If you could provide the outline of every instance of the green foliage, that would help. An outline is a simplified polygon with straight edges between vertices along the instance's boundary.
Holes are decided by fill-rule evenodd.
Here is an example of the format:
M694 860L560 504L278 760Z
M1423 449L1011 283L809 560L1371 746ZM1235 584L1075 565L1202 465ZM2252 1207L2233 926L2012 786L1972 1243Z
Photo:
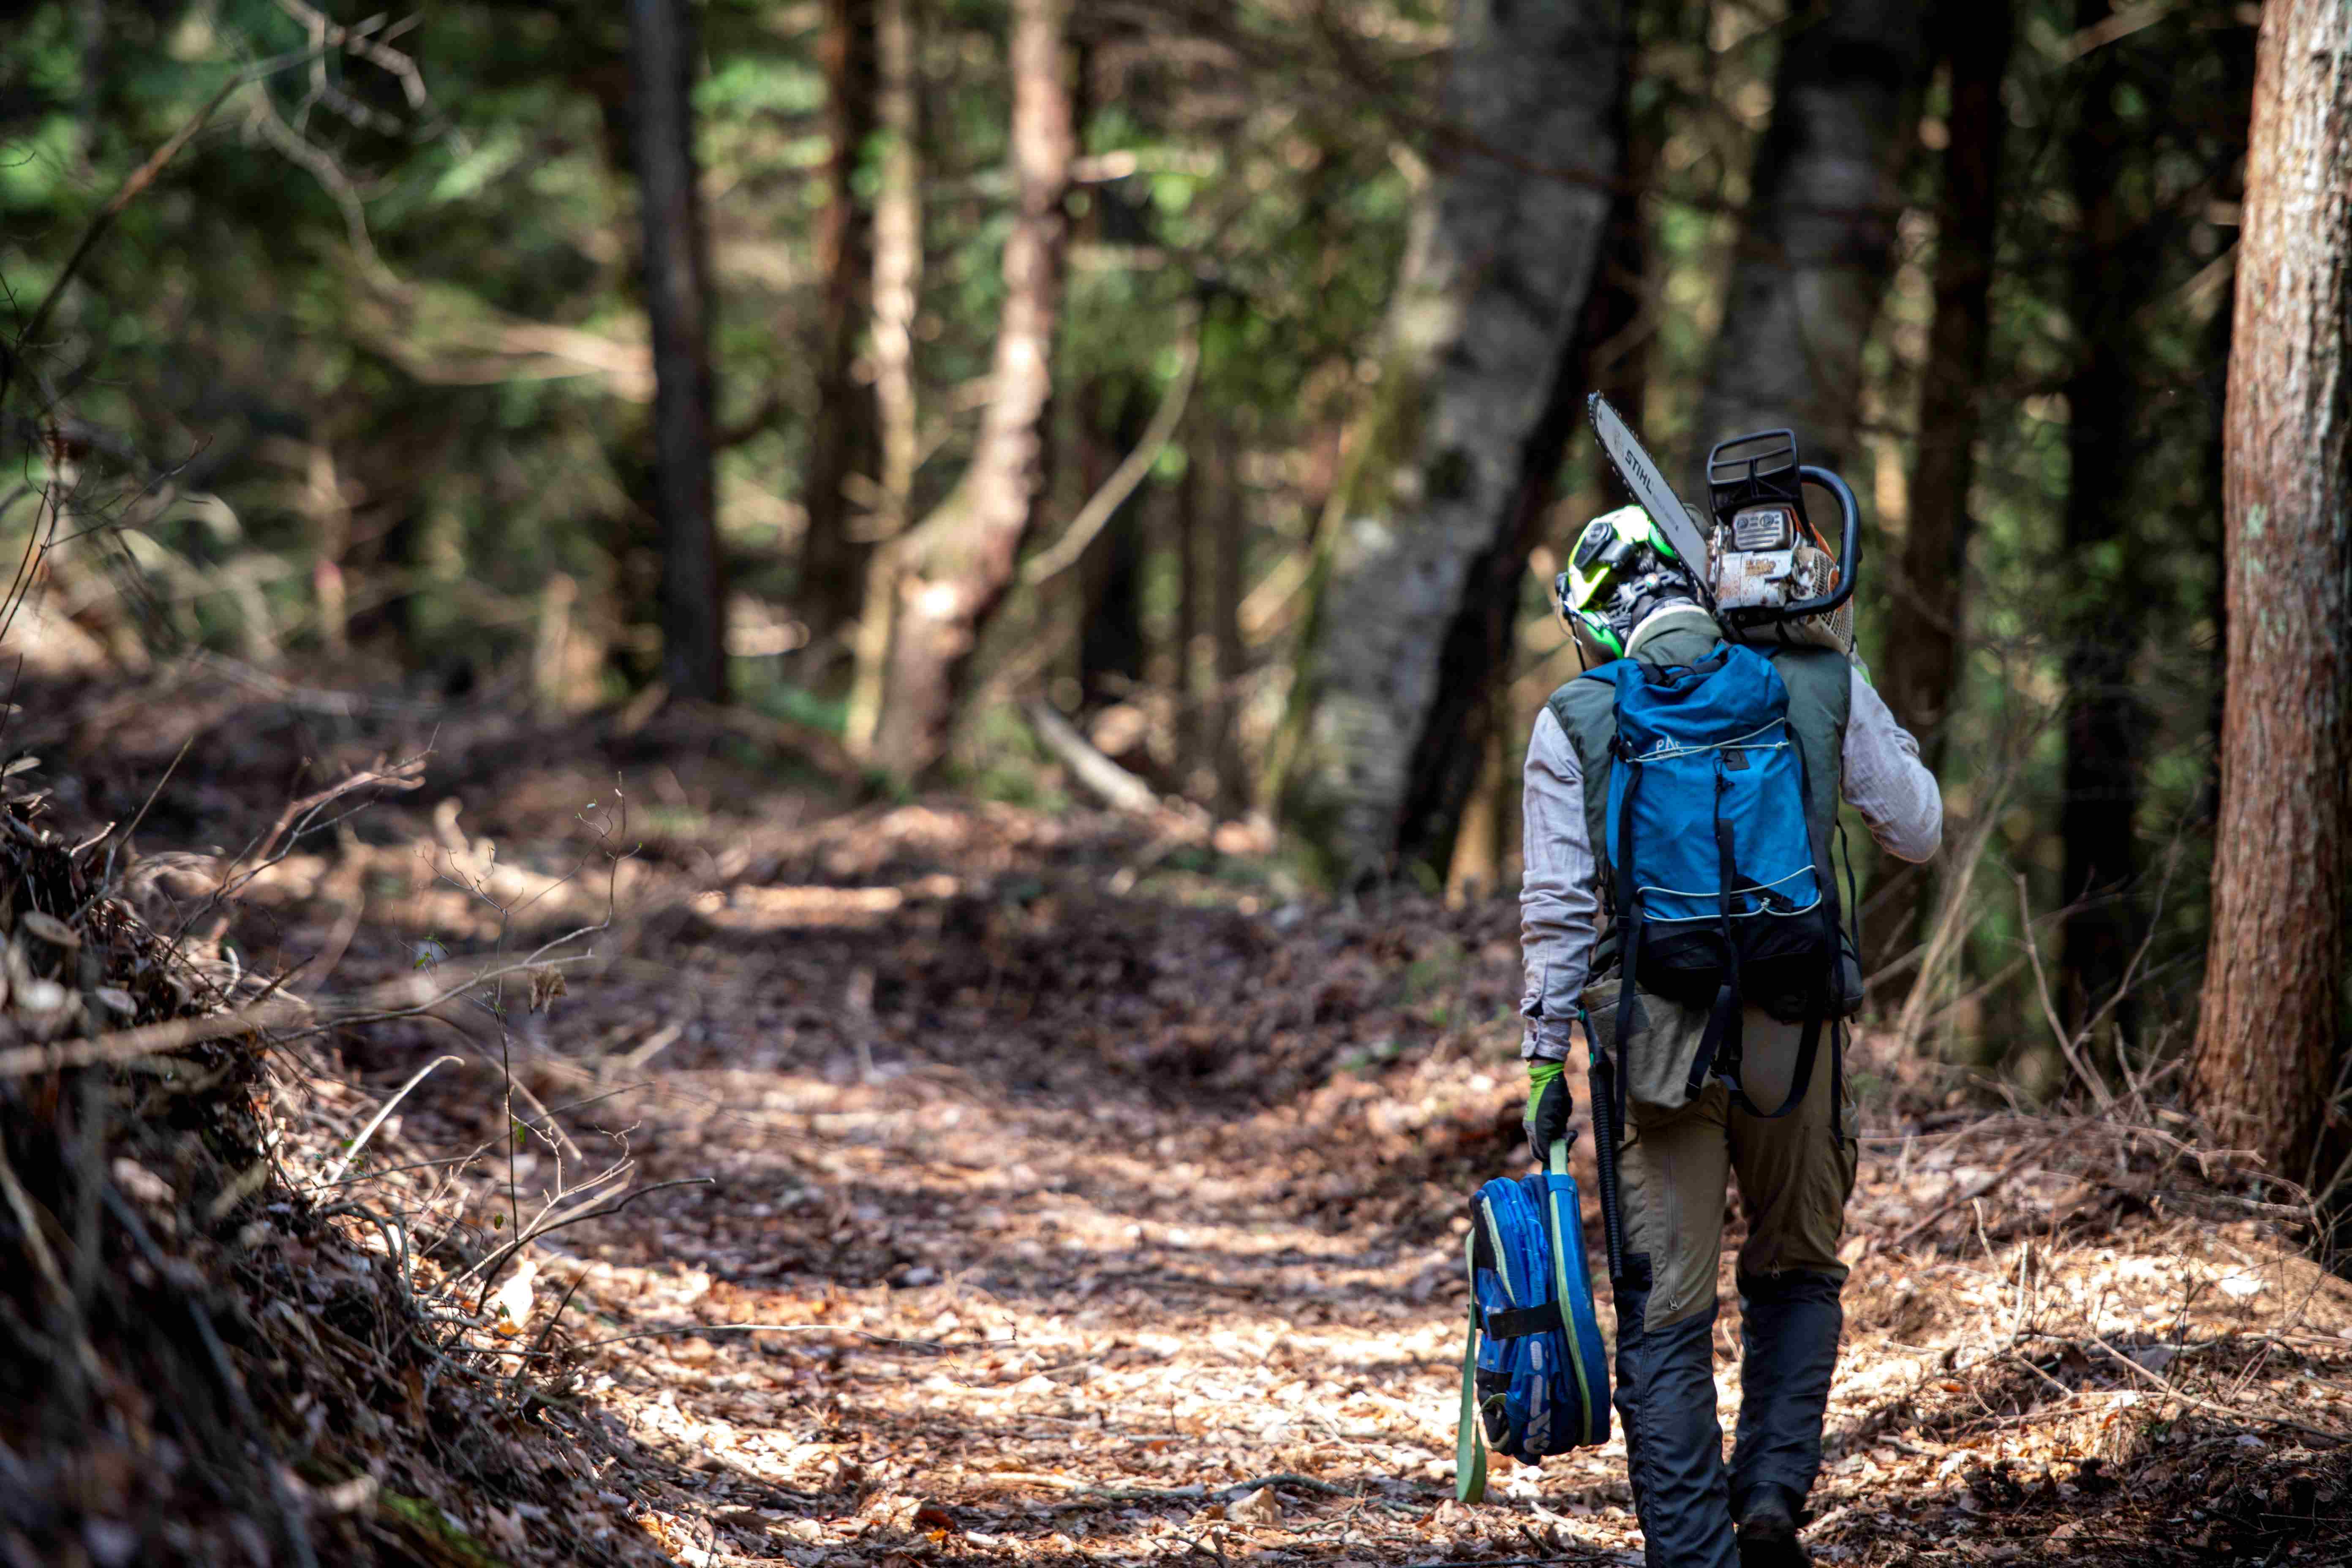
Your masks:
M0 408L5 483L71 477L83 511L126 523L118 561L90 546L58 565L99 633L301 661L333 653L319 565L340 566L356 674L453 687L517 675L535 656L556 578L571 580L571 635L593 651L569 700L614 701L653 675L656 570L624 14L578 0L451 0L400 37L427 92L341 51L238 90L91 252ZM2137 836L2146 868L2179 860L2159 916L2153 876L2137 895L2169 1011L2184 1009L2203 922L2220 647L2218 421L2252 37L2230 0L2191 0L2085 53L2072 5L2028 0L2004 99L2011 117L1969 559L1967 666L1945 785L1960 817L2015 774L1972 914L1968 968L1978 981L2013 970L2021 939L2012 873L2042 911L2061 907L2065 633L2090 606L2139 605L2128 679L2146 731ZM1247 0L1224 7L1076 7L1085 153L1055 355L1057 417L1049 535L1085 500L1074 393L1157 405L1195 328L1200 366L1186 420L1136 505L1147 545L1140 595L1153 663L1139 699L1162 728L1197 648L1172 649L1182 605L1170 499L1221 437L1236 447L1229 504L1244 512L1244 593L1303 567L1304 588L1253 605L1243 731L1253 773L1301 742L1316 684L1288 668L1313 619L1319 516L1376 507L1416 448L1422 398L1381 337L1417 186L1446 151L1433 127L1452 0L1306 8ZM801 595L799 547L822 355L823 8L772 0L705 0L696 100L713 279L720 526L732 589L785 625ZM0 54L0 307L21 327L113 190L238 69L308 43L275 0L167 0L107 6L101 49L86 50L80 5L41 0L15 9ZM1629 123L1651 169L1636 371L1644 437L1670 463L1709 434L1692 429L1787 9L1643 0ZM922 453L913 510L936 508L965 465L994 344L1009 200L1003 0L951 0L919 6L924 277L915 345ZM2067 384L2085 348L2067 272L2085 237L2061 155L2100 80L2127 135L2116 155L2134 416L2122 537L2070 553ZM1868 554L1895 561L1898 520L1878 512L1874 469L1910 471L1937 162L1922 152L1908 173L1895 284L1866 362ZM1010 601L982 662L1033 684L1069 679L1087 601L1079 573ZM999 684L986 685L958 755L980 793L1055 810L1073 805ZM747 706L829 733L843 729L844 646L740 657L735 682ZM1570 444L1546 544L1616 497L1581 439ZM1511 779L1534 704L1562 671L1541 631L1527 636L1502 766ZM2007 1051L2037 1007L2017 978L1986 997L1980 1056ZM99 440L57 474L27 438L51 401ZM1860 607L1866 649L1902 634L1902 607L1884 574ZM1280 880L1311 879L1314 802L1299 802ZM859 199L878 193L880 135L856 149ZM107 610L106 574L127 574L145 607ZM1543 584L1530 574L1517 612L1545 626ZM0 520L0 550L22 549L28 508Z

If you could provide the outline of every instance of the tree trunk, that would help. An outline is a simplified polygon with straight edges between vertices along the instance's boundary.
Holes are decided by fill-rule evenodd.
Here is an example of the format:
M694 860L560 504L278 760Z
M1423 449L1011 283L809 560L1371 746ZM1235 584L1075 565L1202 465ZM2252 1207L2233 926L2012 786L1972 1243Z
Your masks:
M2352 14L2337 0L2272 0L2262 19L2227 399L2228 641L2221 813L2205 993L2189 1080L2193 1101L2226 1141L2257 1150L2281 1175L2304 1178L2317 1143L2341 1018L2352 770Z
M1242 817L1252 806L1249 780L1239 731L1242 685L1246 674L1246 653L1240 616L1244 586L1248 518L1232 426L1223 418L1212 416L1205 444L1210 466L1211 542L1213 553L1209 600L1213 679L1207 720L1207 742L1217 781L1214 809L1220 817Z
M1843 471L1854 458L1862 357L1888 278L1896 224L1904 205L1900 181L1914 135L1924 76L1928 0L1832 0L1826 15L1789 39L1776 72L1772 118L1759 152L1726 306L1696 427L1689 496L1703 489L1701 468L1707 447L1729 436L1778 426L1794 428L1805 460Z
M870 756L877 730L898 595L899 537L908 522L920 449L912 343L922 271L919 79L912 0L878 0L879 118L886 137L874 223L872 337L879 457L877 545L866 559L862 608L855 639L856 669L845 724L845 741L854 757Z
M903 780L927 772L945 752L972 647L1013 580L1016 558L1035 518L1066 229L1064 205L1073 152L1071 106L1062 45L1068 0L1014 0L1010 59L1013 92L1011 150L1017 188L1017 209L1003 258L1006 289L994 352L992 395L970 462L952 494L905 540L898 616L876 749L877 762Z
M1990 296L2003 151L2009 121L2000 94L2011 46L2013 16L2009 0L1989 5L1946 0L1937 18L1949 73L1949 107L1933 275L1934 310L1921 389L1906 537L1892 596L1906 633L1888 641L1880 679L1891 709L1921 742L1923 762L1939 772L1946 747L1944 722L1958 692L1974 453L1990 338Z
M825 0L820 49L826 82L825 132L830 150L824 170L825 203L817 233L817 260L824 278L816 385L819 399L812 429L805 502L807 523L801 560L800 608L814 634L824 637L856 616L862 606L864 567L872 546L855 538L865 510L853 502L849 488L857 480L874 483L879 463L879 422L875 381L855 374L872 309L873 236L866 212L855 189L860 158L877 124L877 0Z
M1614 194L1579 334L1585 389L1601 393L1638 426L1646 408L1652 348L1656 339L1659 313L1651 277L1651 236L1643 205L1668 130L1669 96L1662 93L1646 110L1628 115L1620 189Z
M1191 421L1187 436L1187 461L1175 487L1168 538L1178 563L1174 674L1176 773L1184 793L1196 796L1209 793L1193 786L1207 760L1208 704L1214 679L1197 657L1211 589L1203 562L1208 551L1202 498L1205 422L1196 416Z
M656 379L656 510L660 532L663 678L674 694L713 701L726 699L724 594L716 526L711 431L713 395L709 344L707 242L700 206L690 93L695 58L689 13L683 0L628 0L635 107L635 156L640 188L646 285Z
M1934 309L1920 395L1906 534L1890 593L1904 635L1887 638L1879 682L1895 716L1919 739L1923 763L1940 774L1947 748L1946 721L1958 697L1974 456L1990 339L1990 302L2003 150L2009 124L2000 92L2014 35L2011 1L1944 0L1937 13L1938 44L1949 68L1949 102L1933 276ZM1924 876L1912 881L1913 897L1889 897L1865 941L1875 967L1925 936L1918 923L1931 905Z
M1146 649L1143 606L1145 542L1142 519L1151 484L1147 477L1120 504L1080 560L1078 571L1083 608L1079 631L1078 672L1084 707L1097 709L1130 699L1144 675ZM1084 390L1077 413L1082 495L1092 496L1142 438L1151 410L1137 384L1127 377L1100 377Z
M2134 875L2142 736L2147 729L2132 689L2132 668L2144 631L2143 595L2134 586L2128 538L2133 512L2128 483L2138 458L2134 435L2139 403L2133 314L2143 294L2133 279L2144 269L2134 254L2131 216L2122 195L2132 136L2114 107L2122 70L2118 51L2104 47L2089 56L2078 121L2070 136L2069 164L2081 229L2069 267L2069 293L2077 359L2067 384L2069 477L2063 532L2073 587L2064 662L2066 754L2060 826L2063 847L2063 1009L2077 1023L2121 984L2136 942L2133 915L2123 891ZM2095 26L2113 14L2108 0L2077 0L2076 27ZM2128 1004L2117 1009L2117 1023L2129 1026Z
M1284 810L1337 879L1352 884L1424 862L1444 875L1454 826L1484 757L1474 723L1509 651L1526 559L1575 417L1582 356L1579 330L1622 155L1626 45L1615 0L1570 0L1545 5L1460 0L1442 115L1471 132L1425 191L1388 317L1380 376L1329 510L1330 529L1287 725L1294 748L1281 782ZM1591 184L1528 174L1517 161L1589 173ZM1507 146L1518 157L1509 163L1479 149Z

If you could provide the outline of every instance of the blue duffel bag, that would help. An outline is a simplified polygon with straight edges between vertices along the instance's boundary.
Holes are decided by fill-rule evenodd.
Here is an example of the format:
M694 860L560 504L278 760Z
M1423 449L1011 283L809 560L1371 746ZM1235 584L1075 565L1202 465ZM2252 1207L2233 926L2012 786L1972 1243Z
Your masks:
M1552 1143L1548 1171L1486 1183L1471 1199L1467 1248L1471 1291L1457 1436L1456 1497L1466 1502L1484 1499L1487 1447L1528 1463L1576 1447L1607 1443L1610 1432L1608 1374L1582 1240L1578 1187L1568 1171L1568 1142Z

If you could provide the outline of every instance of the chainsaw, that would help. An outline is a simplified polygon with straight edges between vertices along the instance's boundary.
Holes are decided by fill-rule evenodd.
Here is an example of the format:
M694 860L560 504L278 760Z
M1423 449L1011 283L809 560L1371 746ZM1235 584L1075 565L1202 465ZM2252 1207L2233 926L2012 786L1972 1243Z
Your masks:
M1747 642L1812 643L1853 653L1851 602L1860 566L1859 508L1853 491L1840 475L1801 461L1793 431L1784 428L1737 436L1712 447L1706 465L1711 514L1705 517L1680 499L1620 414L1597 392L1588 397L1588 413L1601 445L1620 478L1682 558L1696 569L1702 601L1730 637ZM1832 495L1841 512L1841 547L1833 555L1811 523L1802 495L1808 481Z

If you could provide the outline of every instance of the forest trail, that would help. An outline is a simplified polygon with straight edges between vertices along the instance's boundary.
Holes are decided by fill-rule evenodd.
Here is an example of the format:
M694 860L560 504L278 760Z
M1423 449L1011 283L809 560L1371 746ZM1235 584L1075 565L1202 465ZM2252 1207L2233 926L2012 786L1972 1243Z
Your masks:
M1452 1501L1452 1444L1463 1305L1458 1216L1476 1182L1519 1168L1516 907L1400 897L1351 909L1278 900L1262 870L1097 815L943 800L824 810L778 758L709 735L536 734L492 719L438 729L431 787L264 877L242 930L254 952L290 962L339 945L333 989L398 982L416 970L597 919L604 886L593 822L618 798L629 806L619 915L546 1014L509 1013L515 1079L570 1138L474 1163L437 1212L476 1228L625 1149L641 1194L622 1214L549 1237L516 1303L534 1337L553 1319L618 1442L605 1499L680 1562L1423 1563L1465 1561L1639 1562L1621 1447L1497 1470L1487 1504ZM1823 1561L1860 1563L2352 1561L2352 1289L2292 1254L2263 1208L2204 1181L2161 1127L2002 1111L1948 1069L1891 1059L1867 1037L1853 1055L1866 1142L1850 1218L1848 1326L1811 1539ZM499 1138L500 1041L484 1009L460 1005L349 1039L345 1065L382 1095L458 1040L468 1059L423 1085L381 1137L385 1161L435 1160ZM201 811L256 811L286 775L284 751L383 750L386 737L291 720L285 736L189 702ZM101 712L79 734L113 761L89 776L93 809L143 792L185 733L152 722L134 738ZM1718 1369L1727 1426L1737 1398L1738 1316L1726 1256Z

